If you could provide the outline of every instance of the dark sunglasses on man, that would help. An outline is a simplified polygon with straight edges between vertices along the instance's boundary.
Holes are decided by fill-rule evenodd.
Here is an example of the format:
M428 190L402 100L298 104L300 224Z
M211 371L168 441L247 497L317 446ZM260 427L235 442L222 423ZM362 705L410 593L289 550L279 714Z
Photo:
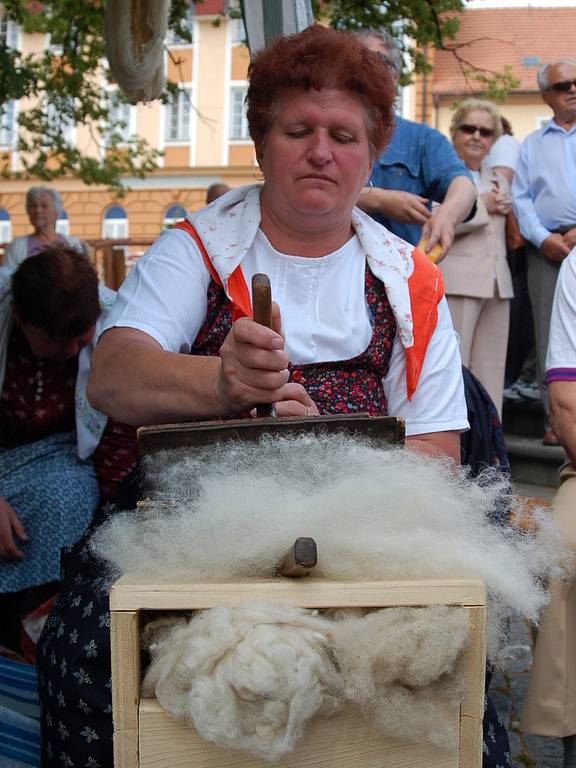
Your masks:
M486 138L494 136L494 130L485 127L477 126L469 124L461 124L458 129L465 134L471 136L478 132L482 138Z
M572 86L576 87L576 79L572 79L570 80L561 81L554 83L550 84L547 89L559 93L564 93L569 92Z

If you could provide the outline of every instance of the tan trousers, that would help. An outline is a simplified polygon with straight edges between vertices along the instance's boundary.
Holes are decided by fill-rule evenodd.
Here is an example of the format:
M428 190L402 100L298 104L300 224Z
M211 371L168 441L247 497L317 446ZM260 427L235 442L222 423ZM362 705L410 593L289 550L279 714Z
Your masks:
M462 362L480 381L492 399L501 417L502 406L510 314L508 299L502 299L497 296L490 299L482 299L448 294L447 299L454 326L460 337L460 347Z
M552 598L543 616L537 637L532 668L520 726L522 731L546 736L563 737L576 734L576 579L563 583L555 582L551 584ZM576 473L568 471L569 478L563 482L553 501L553 516L562 529L565 542L571 549L576 550Z

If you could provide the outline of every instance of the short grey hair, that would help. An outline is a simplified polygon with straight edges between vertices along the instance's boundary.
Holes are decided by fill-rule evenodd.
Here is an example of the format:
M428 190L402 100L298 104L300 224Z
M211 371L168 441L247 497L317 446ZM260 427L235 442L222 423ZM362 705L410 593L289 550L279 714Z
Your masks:
M27 211L33 201L42 194L47 194L52 198L54 209L58 217L61 215L64 209L63 203L59 191L53 188L42 186L36 186L28 189L26 196L26 207Z
M404 64L402 52L397 40L394 36L385 29L364 28L354 32L355 35L361 38L375 38L382 42L389 53L391 62L398 75L402 74L403 64Z
M494 133L494 140L497 140L502 134L502 122L501 115L496 105L492 102L488 100L475 98L469 98L460 103L457 108L452 117L450 128L450 133L453 141L460 126L468 113L478 110L488 113L492 118Z
M542 93L546 92L549 88L548 75L549 68L557 64L568 63L576 66L576 59L572 58L562 59L549 62L540 67L537 73L537 80L540 91Z

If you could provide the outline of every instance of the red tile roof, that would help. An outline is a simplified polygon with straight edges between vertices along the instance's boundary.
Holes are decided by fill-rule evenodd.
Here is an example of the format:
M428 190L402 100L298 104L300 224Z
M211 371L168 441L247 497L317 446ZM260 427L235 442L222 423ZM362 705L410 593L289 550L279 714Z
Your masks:
M576 8L564 7L518 7L505 9L470 9L462 12L460 30L456 39L446 41L448 45L465 44L459 48L460 55L476 66L502 72L506 64L511 64L514 76L522 82L513 92L537 92L536 75L538 66L552 60L576 57ZM454 55L446 51L436 51L434 57L433 80L433 91L437 94L457 94L471 90Z
M195 13L197 16L210 15L222 15L225 11L225 4L224 0L199 0L195 5Z

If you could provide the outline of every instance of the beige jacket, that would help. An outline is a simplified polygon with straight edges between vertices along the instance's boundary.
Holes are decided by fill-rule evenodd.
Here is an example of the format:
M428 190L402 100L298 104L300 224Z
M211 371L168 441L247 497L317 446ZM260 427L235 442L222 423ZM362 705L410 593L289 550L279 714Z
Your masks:
M455 238L452 248L439 265L443 275L446 295L455 295L479 298L491 298L495 296L505 299L513 298L513 288L511 275L506 256L505 231L506 216L498 214L490 215L480 196L484 192L495 188L496 183L501 191L510 193L509 184L505 177L493 171L487 164L483 163L480 170L480 185L476 214L472 220L458 225L455 229Z

